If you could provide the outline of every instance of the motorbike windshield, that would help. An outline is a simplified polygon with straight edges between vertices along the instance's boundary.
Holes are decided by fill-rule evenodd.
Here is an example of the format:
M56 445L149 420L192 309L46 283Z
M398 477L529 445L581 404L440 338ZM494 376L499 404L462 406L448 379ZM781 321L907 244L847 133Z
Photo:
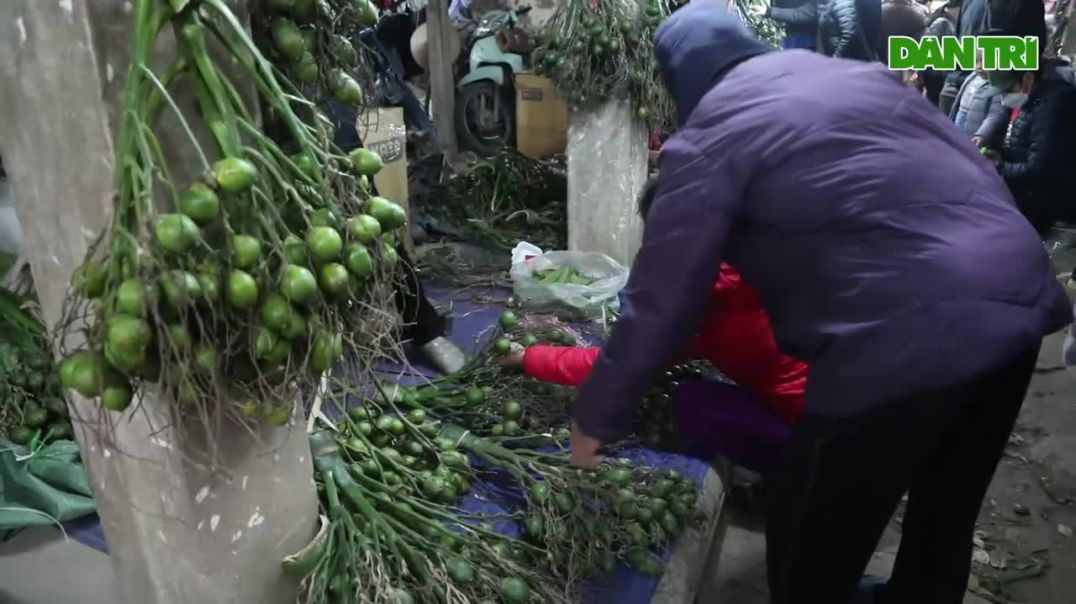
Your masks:
M477 38L485 37L494 34L508 25L510 17L506 14L502 13L501 14L487 15L482 18L475 30L474 36Z

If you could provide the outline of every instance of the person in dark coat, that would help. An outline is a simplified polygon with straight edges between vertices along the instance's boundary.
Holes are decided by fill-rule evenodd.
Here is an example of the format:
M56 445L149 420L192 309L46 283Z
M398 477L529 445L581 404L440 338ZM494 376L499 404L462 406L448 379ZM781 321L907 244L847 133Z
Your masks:
M947 3L929 15L925 35L941 38L947 36L954 36L956 31L955 26L961 5L962 0L949 0ZM940 95L949 72L940 70L928 69L920 72L920 78L923 83L927 99L936 107L939 103Z
M888 63L888 41L891 36L903 36L918 39L923 35L927 24L928 12L923 6L911 0L883 0L881 4L881 31L878 41L877 53L882 63Z
M785 25L785 37L783 41L783 49L798 49L817 50L818 20L818 0L773 0L771 4L767 7L766 16Z
M881 0L826 0L820 11L819 26L819 34L822 52L828 56L866 61L874 61L877 57L876 50L881 27Z
M882 65L831 59L813 52L772 52L734 16L710 2L693 2L670 17L655 33L655 56L676 107L679 130L663 147L656 195L623 296L623 310L572 407L571 459L576 466L595 467L601 446L631 431L641 400L700 326L723 261L735 265L755 288L783 353L809 364L804 416L795 423L781 460L767 478L767 561L771 600L776 604L842 604L852 600L863 572L904 493L909 493L902 540L892 580L881 589L892 602L960 602L966 590L975 525L982 500L1023 402L1043 337L1071 323L1073 313L1040 239L1017 210L998 172L935 108Z
M958 37L983 35L994 31L1003 32L1007 35L1032 36L1039 38L1040 50L1045 50L1046 36L1045 6L1042 0L964 0L956 22L956 33Z
M962 2L962 0L949 0L929 15L928 19L927 34L938 37L949 36L954 36L956 31L955 25L957 20Z
M1076 87L1060 77L1052 63L1047 63L1036 72L995 72L991 74L991 83L1004 93L1001 101L1009 108L1019 110L998 160L997 169L1007 184L1019 208L1043 237L1058 220L1076 220L1076 203L1071 192L1076 180L1073 176L1073 166L1076 159Z

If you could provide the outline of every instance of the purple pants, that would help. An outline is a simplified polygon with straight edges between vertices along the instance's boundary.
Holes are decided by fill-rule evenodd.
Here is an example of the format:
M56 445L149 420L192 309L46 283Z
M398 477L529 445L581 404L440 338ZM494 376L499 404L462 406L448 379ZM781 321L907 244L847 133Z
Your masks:
M715 381L703 380L688 380L681 383L672 394L672 412L680 432L692 454L707 459L719 455L726 457L733 463L764 475L778 460L792 427L764 403L742 387Z

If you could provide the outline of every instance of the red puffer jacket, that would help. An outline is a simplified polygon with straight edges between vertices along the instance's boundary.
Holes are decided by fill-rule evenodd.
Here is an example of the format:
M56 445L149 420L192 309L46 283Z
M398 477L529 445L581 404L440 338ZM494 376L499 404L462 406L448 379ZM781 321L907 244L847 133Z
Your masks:
M718 281L714 287L710 306L699 334L695 336L683 360L705 358L725 375L760 397L790 423L802 415L808 366L782 353L777 346L769 320L754 290L732 266L723 263ZM587 378L600 352L600 347L576 348L552 346L531 346L525 353L522 366L527 375L540 380L577 387Z

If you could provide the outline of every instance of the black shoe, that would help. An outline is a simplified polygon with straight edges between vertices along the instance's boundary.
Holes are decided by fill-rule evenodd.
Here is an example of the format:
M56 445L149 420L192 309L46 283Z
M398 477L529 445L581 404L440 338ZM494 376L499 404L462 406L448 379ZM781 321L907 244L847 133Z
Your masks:
M761 474L734 465L732 470L731 485L731 495L734 501L738 502L747 509L756 509L761 508L765 500L765 481Z

